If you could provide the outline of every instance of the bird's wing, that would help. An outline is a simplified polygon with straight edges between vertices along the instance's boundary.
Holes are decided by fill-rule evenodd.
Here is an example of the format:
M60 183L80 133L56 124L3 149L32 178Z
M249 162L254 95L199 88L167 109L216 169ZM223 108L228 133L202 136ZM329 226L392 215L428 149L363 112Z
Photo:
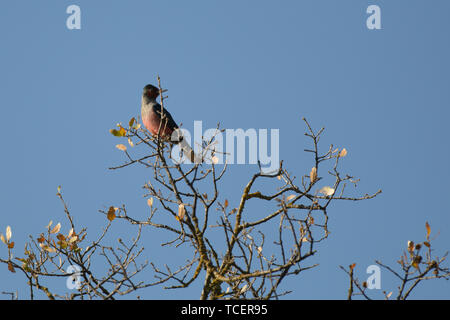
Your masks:
M162 111L163 111L164 118L167 119L167 126L173 130L178 128L178 127L176 123L170 113L164 108ZM157 103L153 105L153 110L156 115L161 119L161 110L162 108L160 104L158 103Z

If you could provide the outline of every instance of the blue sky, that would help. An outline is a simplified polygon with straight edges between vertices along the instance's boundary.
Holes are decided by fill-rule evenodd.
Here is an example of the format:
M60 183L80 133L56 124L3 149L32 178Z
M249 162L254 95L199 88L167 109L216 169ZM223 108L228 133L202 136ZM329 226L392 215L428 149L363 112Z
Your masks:
M346 297L348 279L338 266L356 262L358 277L366 278L365 269L377 258L392 266L405 248L407 240L424 241L426 220L431 225L436 253L441 255L449 249L450 237L448 204L449 158L448 129L450 86L449 1L353 1L169 1L16 1L2 1L0 8L0 116L3 134L0 161L0 231L11 225L17 249L22 249L28 234L39 235L50 220L63 221L63 211L55 195L57 186L62 185L64 194L77 223L88 227L89 232L99 233L106 220L97 210L124 203L137 217L149 212L141 188L149 176L142 167L110 172L107 168L122 161L124 155L114 147L119 141L107 132L118 122L125 122L139 114L141 89L146 83L154 83L158 73L170 95L167 107L178 122L190 130L195 120L202 120L205 128L214 127L218 121L225 128L280 128L280 155L288 170L300 176L309 172L312 161L302 150L308 142L303 136L304 128L301 118L306 117L315 128L326 127L322 148L331 143L348 149L343 169L362 179L358 191L369 194L381 188L383 192L377 199L356 203L335 203L330 211L330 237L311 262L321 264L318 268L290 281L286 288L293 290L290 299L338 299ZM223 196L235 205L237 192L257 169L256 165L231 166L223 187ZM446 281L431 281L417 287L414 298L450 298L450 284ZM198 298L200 283L190 288L171 292L158 287L136 293L146 298ZM4 265L0 269L1 291L19 290L19 297L26 297L25 279L18 274L11 274ZM145 245L150 259L163 264L168 259L159 245L162 235L146 230ZM366 8L373 3L381 7L382 30L368 30ZM66 8L72 4L80 5L82 15L81 30L68 30ZM389 275L382 273L382 290L393 291L397 285ZM125 237L128 229L120 222L113 226L113 237ZM4 258L7 250L2 245L0 253ZM64 289L65 281L54 284Z

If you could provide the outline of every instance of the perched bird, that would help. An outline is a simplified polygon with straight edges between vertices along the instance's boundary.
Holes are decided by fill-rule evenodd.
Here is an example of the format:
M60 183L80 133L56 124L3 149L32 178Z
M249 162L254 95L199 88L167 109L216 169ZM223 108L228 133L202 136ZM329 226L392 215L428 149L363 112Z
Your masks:
M178 126L171 115L165 107L164 110L156 100L160 93L160 90L156 87L150 84L144 86L141 103L141 113L142 121L146 129L150 131L155 136L159 134L162 139L177 144L179 144L187 158L192 162L198 163L199 161L192 149L182 136Z

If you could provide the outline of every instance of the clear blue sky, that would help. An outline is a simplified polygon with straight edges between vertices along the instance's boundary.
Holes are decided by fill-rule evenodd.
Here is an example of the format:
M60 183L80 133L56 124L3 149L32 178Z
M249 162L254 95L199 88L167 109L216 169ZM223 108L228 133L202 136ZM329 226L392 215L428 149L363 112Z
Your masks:
M119 141L107 132L118 122L125 122L139 113L141 89L160 75L170 94L167 107L185 128L192 128L194 120L202 120L205 127L214 127L219 120L224 128L280 128L280 157L297 177L309 172L312 161L302 151L307 141L302 135L304 128L301 117L306 117L316 129L325 125L324 149L329 143L348 148L343 169L360 178L359 190L363 193L384 189L377 199L356 203L335 203L330 211L330 237L311 262L321 263L319 267L290 280L286 288L295 291L288 298L295 299L321 298L332 299L346 298L348 279L338 266L356 262L358 278L366 278L365 270L376 258L393 265L406 246L407 240L423 241L426 221L430 223L437 253L442 254L450 248L448 185L450 180L448 131L450 70L450 2L442 0L352 1L128 1L36 1L8 0L0 3L0 114L2 133L0 165L0 233L10 224L18 252L22 250L28 234L39 235L50 220L63 221L63 211L55 194L58 185L62 185L64 194L77 223L88 227L89 232L97 235L106 220L97 210L125 203L135 216L142 217L149 212L141 187L150 176L143 168L111 172L107 168L122 161L124 155L114 147ZM232 166L223 187L223 195L234 205L235 197L258 166ZM450 298L450 284L446 281L431 281L416 288L414 298ZM199 298L199 284L185 290L167 291L157 287L136 293L146 298ZM3 264L0 269L0 291L19 290L19 297L26 298L25 278L18 274L11 274ZM148 258L162 265L168 258L159 246L160 234L146 230L145 243ZM72 4L80 5L82 12L82 30L67 30L66 25L66 7ZM367 30L366 9L371 3L381 6L382 30ZM382 273L382 290L393 291L397 285L387 273ZM126 238L129 230L119 221L113 228L113 236ZM54 285L64 291L65 280ZM0 254L4 257L7 249L0 245Z

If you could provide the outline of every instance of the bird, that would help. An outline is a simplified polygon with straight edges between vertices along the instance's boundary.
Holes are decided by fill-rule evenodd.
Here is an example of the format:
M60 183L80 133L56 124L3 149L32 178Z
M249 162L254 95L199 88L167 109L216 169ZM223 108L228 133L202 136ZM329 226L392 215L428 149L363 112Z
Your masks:
M177 124L168 110L160 105L156 100L160 93L160 89L148 83L144 88L143 91L141 103L141 116L143 125L153 136L157 136L159 134L162 140L171 142L175 144L180 144L180 146L187 158L193 163L198 163L199 159L190 146L185 140L181 133Z

